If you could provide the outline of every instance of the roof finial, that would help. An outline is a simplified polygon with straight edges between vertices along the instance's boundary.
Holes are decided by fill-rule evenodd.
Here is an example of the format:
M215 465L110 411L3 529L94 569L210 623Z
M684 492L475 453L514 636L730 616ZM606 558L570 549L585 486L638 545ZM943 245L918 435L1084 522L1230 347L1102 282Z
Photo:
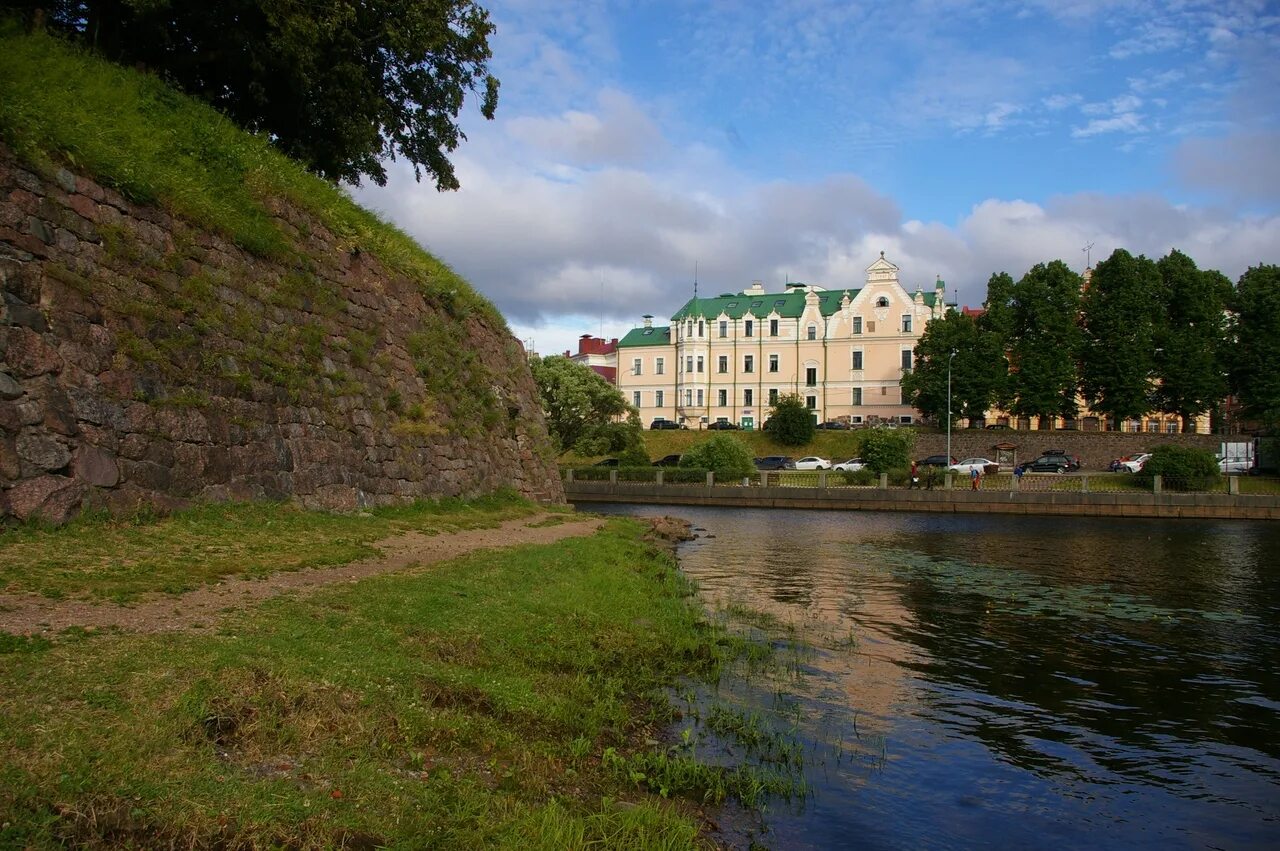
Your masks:
M880 257L883 259L885 255L885 251L881 249L880 253Z

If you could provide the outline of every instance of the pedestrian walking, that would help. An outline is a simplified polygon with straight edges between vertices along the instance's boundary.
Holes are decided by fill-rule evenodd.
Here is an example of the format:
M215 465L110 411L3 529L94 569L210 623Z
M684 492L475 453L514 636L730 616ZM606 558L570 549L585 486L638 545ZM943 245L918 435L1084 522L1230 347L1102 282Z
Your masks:
M911 488L920 489L920 483L918 473L918 463L913 460L910 470L910 480L909 489Z
M970 473L972 490L977 491L979 488L980 473L976 466L971 468L971 472Z

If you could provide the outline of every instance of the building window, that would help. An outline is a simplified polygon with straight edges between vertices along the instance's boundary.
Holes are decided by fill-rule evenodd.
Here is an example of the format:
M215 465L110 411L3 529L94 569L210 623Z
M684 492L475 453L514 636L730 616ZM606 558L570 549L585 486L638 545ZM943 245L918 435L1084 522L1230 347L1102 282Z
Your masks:
M769 372L776 373L779 371L779 355L775 354L769 354Z
M811 323L807 328L807 339L811 341L816 340L816 325Z
M718 405L722 407L727 406L727 389L720 389L717 391L718 395Z
M854 350L852 353L852 369L857 370L861 370L864 368L863 359L863 350Z
M909 349L903 349L901 352L901 366L904 371L909 371L912 367L912 351Z
M853 317L852 322L852 334L857 335L862 334L862 317Z
M770 405L776 405L778 401L779 392L777 388L770 388L769 391L769 397L768 397Z
M912 333L912 317L909 313L902 315L902 333Z
M817 397L813 395L808 395L810 396L806 396L806 407L811 410L816 410Z
M693 322L691 319L687 321L686 336L691 336L693 332Z
M685 373L693 373L694 367L693 356L689 355L691 356L686 356L686 362Z
M704 336L704 321L699 319L698 324L697 336L700 338Z
M817 385L817 367L810 367L806 369L806 386L813 387Z
M862 406L862 388L853 388L851 402L855 406Z
M696 359L696 370L699 374L704 372L704 357L700 355Z
M1166 422L1166 433L1171 434L1176 434L1179 430L1177 421L1171 420Z
M754 322L751 320L746 320L744 323L744 337L753 337Z
M754 369L754 359L753 355L746 355L744 358L744 367L743 371L746 373L753 373Z
M688 388L685 392L685 406L687 407L692 406L692 390Z
M727 337L727 321L719 321L719 337L723 338Z
M633 391L633 406L637 408L641 407L641 391Z
M655 374L661 375L664 374L664 357L657 357L655 360Z
M876 304L877 307L889 307L889 302L888 297L882 296L877 299Z
M725 374L728 370L728 356L718 356L718 373Z
M704 404L704 389L697 389L696 393L697 401L697 406L701 408Z
M771 319L769 328L771 328L769 332L770 336L774 337L778 336L778 331L779 323L777 319Z
M751 406L753 403L753 390L748 388L749 389L744 389L743 398L743 402L744 406Z
M655 407L659 408L663 407L664 401L664 391L660 390L656 390L654 398Z

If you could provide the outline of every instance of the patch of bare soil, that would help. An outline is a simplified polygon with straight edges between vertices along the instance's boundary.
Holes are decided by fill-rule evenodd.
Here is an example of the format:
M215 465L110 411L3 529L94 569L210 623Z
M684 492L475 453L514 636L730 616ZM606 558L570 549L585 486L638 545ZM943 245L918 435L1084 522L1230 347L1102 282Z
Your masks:
M337 567L283 572L258 579L231 578L216 584L181 594L149 594L129 605L81 600L53 600L35 595L0 594L0 631L23 635L56 633L68 628L113 629L145 633L210 630L225 612L248 607L284 593L305 593L312 589L343 582L354 583L364 578L454 559L475 550L547 543L594 534L605 521L595 518L546 525L547 516L510 520L495 528L470 530L435 535L413 532L378 542L378 557Z

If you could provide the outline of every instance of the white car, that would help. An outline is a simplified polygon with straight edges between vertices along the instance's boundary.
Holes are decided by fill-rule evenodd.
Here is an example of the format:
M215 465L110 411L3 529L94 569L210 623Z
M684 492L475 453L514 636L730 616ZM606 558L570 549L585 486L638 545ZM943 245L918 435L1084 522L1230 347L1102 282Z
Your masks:
M1141 471L1147 460L1151 457L1151 453L1142 453L1120 462L1120 466L1130 473L1137 473Z
M852 458L834 465L833 464L832 469L837 471L854 472L861 470L865 467L864 461L860 458Z
M1252 463L1250 459L1244 457L1234 456L1218 457L1218 462L1219 468L1222 473L1249 473L1252 469Z
M795 470L826 470L831 468L831 463L829 460L815 456L809 456L795 461Z
M979 474L986 474L989 472L999 472L999 466L997 463L985 458L975 457L962 460L946 468L948 472L970 475L975 468Z

